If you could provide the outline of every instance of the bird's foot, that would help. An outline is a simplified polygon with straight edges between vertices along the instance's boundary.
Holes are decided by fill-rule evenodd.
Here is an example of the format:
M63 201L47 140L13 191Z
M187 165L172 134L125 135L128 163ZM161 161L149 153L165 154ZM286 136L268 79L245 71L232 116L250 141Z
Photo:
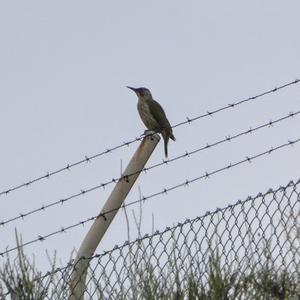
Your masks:
M155 133L155 131L149 130L148 129L144 131L144 136L154 135Z

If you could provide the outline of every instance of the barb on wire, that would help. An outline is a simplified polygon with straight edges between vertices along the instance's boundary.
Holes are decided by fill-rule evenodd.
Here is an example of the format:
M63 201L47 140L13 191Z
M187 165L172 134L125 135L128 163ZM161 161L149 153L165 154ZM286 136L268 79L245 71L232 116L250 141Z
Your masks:
M52 171L21 184L8 188L4 190L0 191L0 196L7 195L12 192L31 185L42 180L47 179L64 171L68 171L74 167L81 165L85 163L90 162L95 159L119 149L141 140L144 136L144 134L140 136L113 147L109 148L99 153L89 156L86 155L84 158L76 162L69 164L59 169ZM185 121L180 122L172 126L173 128L187 124L206 117L215 115L215 114L228 109L233 108L247 102L255 100L268 94L274 93L280 90L290 86L299 83L300 79L295 80L290 82L269 90L248 98L235 102L211 111L205 113L192 118L187 117Z
M253 161L260 157L266 156L271 154L279 150L288 146L292 146L300 141L300 138L293 140L289 140L287 143L276 146L258 154L252 156L248 156L241 160L234 163L230 163L220 168L191 179L170 187L149 195L147 196L143 196L139 199L134 201L127 204L122 205L122 208L130 206L153 198L167 193L182 187L186 187L200 180L205 179L211 176L245 163L249 163L249 160ZM4 256L4 255L20 248L22 248L28 245L33 244L39 241L43 241L50 237L58 234L67 232L69 230L83 225L89 222L98 218L104 217L108 214L119 209L120 208L116 208L104 212L92 217L86 219L77 223L62 228L58 230L45 235L38 235L37 238L16 246L11 248L6 247L6 250L0 253L0 256Z
M154 164L148 167L144 167L143 169L133 173L125 176L127 181L130 177L142 172L146 172L152 169L165 165L170 162L172 162L189 157L197 153L214 147L224 143L229 142L240 137L257 131L261 129L270 127L270 123L273 125L288 119L296 116L300 114L300 110L295 112L291 112L285 116L279 118L273 121L269 121L263 124L258 126L241 132L231 136L227 136L223 139L222 139L210 144L207 143L206 145L191 151L172 158L159 163ZM103 188L124 178L124 176L120 176L122 177L115 178L85 190L81 190L77 193L65 198L56 201L24 213L20 213L16 216L11 218L4 221L0 221L0 225L4 226L5 225L12 222L26 217L35 213L44 211L49 208L54 206L61 205L70 200L86 194L87 193L94 191L98 189Z

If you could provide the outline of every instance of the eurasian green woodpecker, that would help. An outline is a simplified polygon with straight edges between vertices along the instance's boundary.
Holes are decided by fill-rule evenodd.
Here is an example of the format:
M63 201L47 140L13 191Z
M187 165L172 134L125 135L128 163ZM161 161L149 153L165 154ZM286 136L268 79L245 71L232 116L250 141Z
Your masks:
M170 137L175 142L175 138L173 134L171 126L161 105L153 99L151 93L148 89L143 87L139 88L127 87L132 90L136 93L138 98L138 102L137 107L139 114L143 122L148 129L157 133L161 133L164 140L164 144L165 156L168 157L168 142Z

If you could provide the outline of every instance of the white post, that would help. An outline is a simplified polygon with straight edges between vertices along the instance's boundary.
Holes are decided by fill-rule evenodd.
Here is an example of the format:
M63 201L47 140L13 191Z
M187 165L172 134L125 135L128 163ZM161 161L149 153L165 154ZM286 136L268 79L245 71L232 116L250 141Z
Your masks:
M122 180L118 181L109 197L103 207L100 213L99 212L100 217L96 219L90 229L82 243L76 257L70 283L70 293L69 300L80 300L84 299L86 275L90 260L89 257L93 256L96 249L109 226L125 199L129 192L152 153L160 139L159 135L155 134L146 136L141 143L135 153L122 175ZM110 212L102 216L100 216L106 212ZM125 176L131 174L135 174L127 177Z

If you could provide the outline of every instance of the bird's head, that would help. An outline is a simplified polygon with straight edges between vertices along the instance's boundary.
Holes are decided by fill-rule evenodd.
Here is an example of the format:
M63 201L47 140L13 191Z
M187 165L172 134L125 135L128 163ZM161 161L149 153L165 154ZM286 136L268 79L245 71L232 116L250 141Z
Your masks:
M139 99L144 100L148 99L152 99L152 96L150 90L144 87L136 88L132 88L134 87L127 86L127 88L128 88L135 92Z

